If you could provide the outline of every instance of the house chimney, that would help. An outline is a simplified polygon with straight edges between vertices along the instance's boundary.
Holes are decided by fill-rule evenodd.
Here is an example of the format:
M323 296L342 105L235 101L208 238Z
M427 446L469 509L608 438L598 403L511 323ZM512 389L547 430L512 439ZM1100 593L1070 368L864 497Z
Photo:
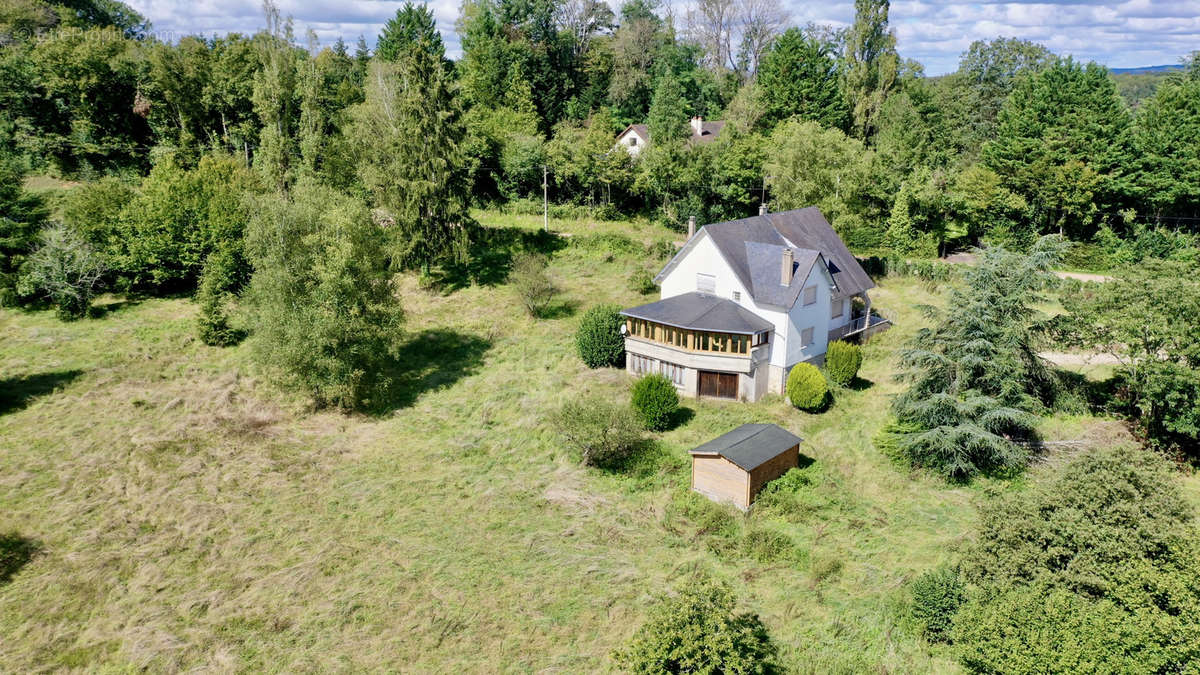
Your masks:
M702 135L703 131L703 118L700 116L694 116L691 120L690 124L693 131L693 136L698 136Z
M696 226L696 219L694 215L689 217L688 222L688 229L687 231L689 240L695 236Z
M765 216L768 212L768 208L766 202L760 204L759 209L759 216Z
M793 251L789 248L784 248L782 256L781 275L781 285L789 287L792 281L794 261L794 256Z

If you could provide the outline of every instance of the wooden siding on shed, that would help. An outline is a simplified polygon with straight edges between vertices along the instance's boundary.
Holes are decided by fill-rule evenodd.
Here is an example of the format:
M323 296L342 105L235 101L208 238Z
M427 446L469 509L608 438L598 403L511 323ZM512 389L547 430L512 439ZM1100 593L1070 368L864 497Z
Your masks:
M750 501L752 502L764 485L768 482L781 476L789 470L798 466L799 445L797 445L759 466L749 474Z
M727 459L718 455L694 455L692 465L692 488L714 500L730 502L742 509L747 509L749 505L749 474Z

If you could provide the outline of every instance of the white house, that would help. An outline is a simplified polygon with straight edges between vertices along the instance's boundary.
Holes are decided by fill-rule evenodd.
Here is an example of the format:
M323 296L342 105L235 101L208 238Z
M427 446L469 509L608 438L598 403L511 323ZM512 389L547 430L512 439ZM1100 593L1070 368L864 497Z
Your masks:
M651 142L648 126L644 124L631 124L619 134L616 140L616 145L624 149L632 156L636 157ZM701 117L697 116L692 118L690 122L691 135L687 141L692 144L704 144L717 140L725 125L725 121L706 121Z
M632 374L661 373L669 377L684 394L755 401L768 392L783 393L788 371L799 362L822 364L828 342L848 336L887 328L887 320L871 315L868 292L874 284L816 207L769 214L764 208L757 217L707 225L695 232L655 279L662 289L660 301L623 310L627 370Z

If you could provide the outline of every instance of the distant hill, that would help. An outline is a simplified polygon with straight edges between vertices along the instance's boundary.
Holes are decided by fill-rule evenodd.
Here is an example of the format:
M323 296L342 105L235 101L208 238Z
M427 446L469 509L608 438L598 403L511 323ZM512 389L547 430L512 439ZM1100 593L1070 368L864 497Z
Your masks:
M1177 64L1173 65L1161 65L1140 67L1120 68L1110 68L1110 72L1114 74L1155 74L1183 70L1184 66Z

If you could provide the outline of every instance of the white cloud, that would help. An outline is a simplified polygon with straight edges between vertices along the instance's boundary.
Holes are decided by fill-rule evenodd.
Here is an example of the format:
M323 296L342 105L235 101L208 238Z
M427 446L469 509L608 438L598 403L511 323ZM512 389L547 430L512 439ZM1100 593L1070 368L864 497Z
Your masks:
M898 0L892 3L891 18L901 55L921 61L930 75L954 71L959 57L972 41L1003 36L1027 39L1042 43L1057 52L1118 67L1177 63L1182 56L1200 46L1200 0L1135 0L1088 2L1073 0L1055 3L1042 0L1010 1ZM153 23L155 30L167 40L190 34L253 33L264 24L260 4L253 0L127 0ZM344 0L334 3L311 0L278 0L282 14L293 16L298 36L312 28L324 44L341 37L351 44L361 35L372 45L384 22L403 4L401 0ZM813 22L844 26L853 20L853 1L812 3L804 0L785 0L797 25ZM459 56L459 40L453 29L459 6L458 0L432 0L429 4L451 56Z

